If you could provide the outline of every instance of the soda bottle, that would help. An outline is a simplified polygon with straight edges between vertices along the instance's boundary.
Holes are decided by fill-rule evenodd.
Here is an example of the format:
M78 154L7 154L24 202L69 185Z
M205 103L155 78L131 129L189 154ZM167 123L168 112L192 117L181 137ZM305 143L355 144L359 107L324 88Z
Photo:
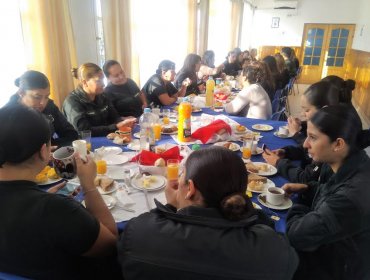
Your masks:
M209 76L209 77L206 83L206 106L208 107L212 107L213 105L214 95L215 81L214 81L212 76Z
M191 133L191 117L192 107L189 101L188 97L185 97L181 103L180 103L178 111L178 140L181 142L188 142L190 141Z

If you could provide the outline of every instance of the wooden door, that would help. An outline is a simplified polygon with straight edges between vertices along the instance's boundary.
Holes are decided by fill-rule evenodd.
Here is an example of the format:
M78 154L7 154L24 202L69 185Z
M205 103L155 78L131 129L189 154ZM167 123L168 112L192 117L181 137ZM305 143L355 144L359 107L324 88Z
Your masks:
M311 84L316 82L328 75L336 75L344 78L347 62L351 48L355 27L355 25L337 24L305 24L303 36L301 61L302 67L302 72L299 81L300 83Z

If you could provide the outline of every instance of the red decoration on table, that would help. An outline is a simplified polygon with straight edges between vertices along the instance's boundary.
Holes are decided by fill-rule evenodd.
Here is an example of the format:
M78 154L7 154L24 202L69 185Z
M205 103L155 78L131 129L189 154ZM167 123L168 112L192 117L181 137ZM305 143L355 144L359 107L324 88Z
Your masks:
M216 120L208 125L200 128L195 131L192 135L192 138L197 139L198 139L204 144L216 133L223 129L225 129L230 135L232 132L231 127L227 123L222 120Z
M180 151L178 146L176 146L160 154L158 154L148 151L144 150L139 154L131 159L131 162L136 162L139 158L140 160L140 164L150 166L154 165L155 161L160 158L162 158L167 162L168 159L178 159L181 161L182 157L183 158L180 154Z

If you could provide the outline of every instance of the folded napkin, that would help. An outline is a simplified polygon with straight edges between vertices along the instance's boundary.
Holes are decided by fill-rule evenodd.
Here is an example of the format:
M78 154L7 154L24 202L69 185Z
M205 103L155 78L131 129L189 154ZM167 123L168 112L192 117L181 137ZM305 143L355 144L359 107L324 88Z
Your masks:
M116 193L116 197L120 204L124 207L130 207L134 205L135 203L135 202L128 194L125 189L118 189Z
M154 165L155 161L160 158L162 158L166 161L169 159L178 159L181 161L182 157L183 158L180 154L180 151L178 146L176 146L160 154L158 154L148 151L144 150L139 154L131 159L131 162L139 161L141 165Z
M221 120L216 120L206 126L202 127L198 129L192 134L192 138L197 139L199 139L203 144L207 143L211 143L209 141L216 133L220 134L216 137L215 142L221 140L226 140L223 138L226 138L230 136L232 132L230 125L228 125L225 121ZM223 136L225 136L226 137L221 136L222 134L228 134Z

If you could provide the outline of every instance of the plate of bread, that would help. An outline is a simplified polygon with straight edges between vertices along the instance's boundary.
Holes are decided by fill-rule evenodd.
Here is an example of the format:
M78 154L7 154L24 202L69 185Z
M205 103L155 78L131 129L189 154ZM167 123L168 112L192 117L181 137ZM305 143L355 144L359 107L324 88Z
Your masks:
M166 183L166 180L164 176L154 175L144 175L141 177L132 179L131 184L134 188L141 190L145 189L149 191L155 191L164 188Z
M277 169L273 166L269 164L262 162L248 162L250 163L246 163L246 167L249 172L252 173L263 176L269 176L273 175L277 173Z
M178 127L175 125L171 125L167 126L162 126L161 133L166 135L177 134L178 131Z
M270 131L274 129L271 125L265 124L256 124L251 127L254 129L260 131Z
M249 130L244 126L239 124L234 126L233 127L233 132L236 134L244 134Z
M237 144L232 142L218 142L213 145L224 147L232 151L239 151L240 149L240 145Z
M252 192L259 193L264 193L269 187L273 187L275 186L274 182L270 180L265 177L260 176L252 173L248 175L248 179L247 190Z
M117 189L117 182L115 181L111 178L107 176L97 176L94 180L94 184L97 188L100 193L103 194L109 194L115 192Z

